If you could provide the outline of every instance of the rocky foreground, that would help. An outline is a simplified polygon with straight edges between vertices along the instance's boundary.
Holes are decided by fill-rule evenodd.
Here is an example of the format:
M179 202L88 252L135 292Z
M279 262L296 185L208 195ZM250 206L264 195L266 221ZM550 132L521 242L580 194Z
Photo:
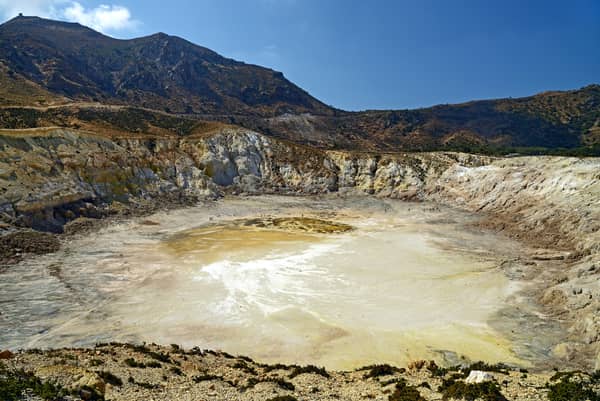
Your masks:
M93 349L71 349L46 351L30 350L14 354L7 352L0 354L5 359L0 367L0 398L8 401L18 399L25 393L28 400L54 399L114 400L252 400L290 401L299 400L398 400L409 401L458 399L495 401L508 400L600 400L600 373L566 372L531 372L502 365L489 365L480 362L467 366L440 368L434 362L414 361L406 368L399 368L388 365L374 365L347 372L332 372L316 366L278 365L261 364L243 356L233 356L226 353L198 349L184 350L177 346L115 344L99 344Z

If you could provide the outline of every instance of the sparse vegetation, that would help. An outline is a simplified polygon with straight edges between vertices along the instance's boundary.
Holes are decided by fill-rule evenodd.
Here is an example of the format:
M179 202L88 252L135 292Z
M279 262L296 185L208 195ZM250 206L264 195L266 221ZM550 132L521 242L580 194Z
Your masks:
M295 387L293 383L287 381L281 378L275 377L259 377L261 378L254 377L250 377L242 388L244 390L249 388L253 388L255 386L260 383L274 383L282 389L290 391L294 391Z
M176 375L180 375L179 376L183 375L183 374L182 370L178 367L177 366L173 366L169 368L170 372Z
M244 361L249 363L253 363L254 362L252 358L245 356L238 356L238 359L240 359Z
M132 346L116 343L112 345L97 345L108 358L101 364L110 368L114 367L113 373L107 370L93 372L105 383L123 387L117 391L123 397L147 392L155 398L170 397L183 391L203 395L207 392L219 391L222 385L232 386L242 399L256 398L265 399L287 399L285 393L294 398L298 394L315 394L314 399L347 399L347 387L360 391L364 399L381 399L383 395L388 401L423 401L430 399L477 401L501 401L530 398L520 397L522 389L527 388L530 397L533 388L538 399L547 399L551 401L600 401L600 372L570 371L556 371L544 388L542 380L548 377L545 373L524 373L522 369L511 369L511 376L500 383L494 380L481 383L467 383L463 380L473 369L503 373L508 365L478 362L462 368L450 367L444 376L438 376L440 369L430 362L422 361L407 370L386 364L369 365L352 372L337 372L333 377L322 368L311 365L305 366L278 364L266 365L239 358L233 361L218 352L207 360L203 356L212 352L202 351L202 355L185 353L192 365L186 365L186 369L196 366L200 374L186 376L177 365L162 365L165 369L159 372L149 372L137 371L141 362L130 356ZM72 365L71 381L66 380L62 368L51 374L58 379L40 379L33 374L22 370L10 370L0 363L0 400L14 401L22 400L23 391L37 399L56 401L66 401L74 398L95 401L104 401L102 382L92 375L87 385L80 385L81 371ZM24 352L24 356L37 361L46 355L54 364L64 360L86 361L89 354L87 350L60 350ZM306 376L294 383L291 378L304 373L313 374L331 378L323 388L316 387L319 378ZM168 348L153 345L136 347L146 355L151 350L159 353ZM267 368L280 371L270 375L264 372ZM442 381L441 385L433 390L433 384ZM125 387L119 376L127 378ZM216 372L227 372L225 377ZM372 385L380 382L381 387Z
M201 375L193 376L192 379L194 382L199 383L204 381L219 380L223 380L223 378L222 376L207 374L203 374L205 375Z
M296 397L288 395L282 395L284 396L279 396L272 398L268 399L267 401L298 401Z
M290 377L290 379L295 377L301 374L316 374L322 376L326 378L329 378L330 376L326 369L321 367L317 367L313 365L309 365L305 366L296 366L294 367L292 372L289 377Z
M549 401L600 401L600 370L590 374L578 371L572 371L570 372L557 372L550 380L554 384L546 384L549 390L548 397Z
M132 358L128 358L124 360L124 362L127 366L135 368L146 368L146 366L144 363L140 362L137 361Z
M445 380L438 390L443 394L443 400L450 400L454 399L459 400L473 401L477 400L484 401L507 401L506 397L501 393L500 389L496 383L490 381L486 382L472 384L461 381L457 381L453 379Z
M231 367L238 369L239 369L247 373L252 375L256 375L257 373L256 369L243 361L238 361Z
M118 377L110 372L106 371L99 371L101 372L97 372L98 376L100 377L106 382L114 386L121 386L123 385L123 381Z
M478 361L470 365L462 370L467 377L471 371L474 370L503 373L504 374L508 374L511 368L507 365L502 363L492 364L488 364L482 361Z
M161 352L148 351L146 353L149 357L161 362L168 363L172 363L171 359L168 354Z
M264 364L258 365L262 368L263 368L265 373L268 373L275 370L289 370L291 367L287 365L279 363L278 364L274 364L270 365Z
M426 367L429 372L435 377L442 377L444 376L451 371L458 371L460 368L460 366L455 366L447 368L445 368L438 366L433 360L428 362L426 366Z
M362 369L368 369L368 371L363 377L366 379L370 378L374 378L382 376L392 375L399 371L394 367L387 364L382 364L380 365L373 365Z
M45 400L54 400L66 395L66 391L59 386L42 380L32 373L21 370L14 371L6 369L3 365L0 365L0 399L4 401L16 401L22 399L22 393L27 390L39 397Z
M406 380L400 380L396 385L393 393L389 396L388 401L427 401L421 395L416 386L412 386L407 384Z
M225 383L227 383L233 387L237 386L235 385L237 384L230 380L227 380L223 377L219 375L205 374L201 374L203 375L197 375L192 377L192 380L196 383L200 383L206 381L210 381L214 380L221 381Z
M235 359L235 356L232 355L226 352L221 351L220 354L222 356L228 359Z
M151 361L145 364L145 365L150 368L161 368L162 366L159 362L155 361Z
M128 380L129 383L134 384L140 387L150 390L156 389L160 387L158 384L154 384L146 382L140 382L136 381L133 377L130 376Z

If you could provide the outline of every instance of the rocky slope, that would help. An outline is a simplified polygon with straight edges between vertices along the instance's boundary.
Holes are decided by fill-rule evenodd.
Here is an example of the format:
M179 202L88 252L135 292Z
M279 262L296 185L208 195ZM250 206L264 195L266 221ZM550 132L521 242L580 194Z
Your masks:
M486 157L442 153L386 155L324 151L276 140L247 130L236 128L221 128L210 134L183 138L139 135L102 136L65 129L7 131L0 136L0 157L2 200L0 208L4 223L60 233L62 225L80 215L87 216L101 215L105 206L154 202L162 198L192 199L209 196L217 196L224 191L255 193L273 192L310 194L336 191L357 190L365 193L411 199L423 198L426 183L457 162L470 166L488 163L491 159Z
M331 116L297 115L287 114L261 120L245 120L238 117L235 122L262 132L268 132L281 137L304 141L326 147L334 146L349 149L393 150L454 150L503 154L513 152L543 154L557 148L580 148L578 152L597 155L600 137L600 85L591 85L578 90L559 92L547 92L524 98L475 101L462 104L444 105L412 110L390 110L341 113Z
M17 130L0 132L0 169L1 209L4 223L58 232L63 224L77 216L83 203L88 203L87 209L100 209L114 203L129 204L167 197L194 198L218 195L224 191L255 193L273 192L305 194L353 190L373 195L407 199L434 199L475 211L487 212L491 216L509 217L501 228L511 230L525 239L540 241L539 245L587 254L598 251L599 210L597 200L600 189L599 161L595 158L527 157L497 159L489 157L456 153L411 153L399 154L363 153L319 150L273 139L248 130L232 127L217 127L211 132L186 137L139 135L103 135L67 129Z
M131 40L118 40L101 34L81 25L31 17L20 16L0 25L0 62L10 77L21 77L46 89L58 97L115 104L128 104L180 113L199 113L271 115L288 112L310 112L320 114L330 114L332 110L289 81L279 72L226 58L206 48L195 45L183 39L161 33ZM13 93L8 92L2 96L11 104L15 105ZM33 106L39 98L32 98L28 104ZM43 101L57 101L42 96Z
M43 396L55 399L80 399L140 400L161 399L184 400L262 400L277 401L314 400L365 400L417 401L457 399L512 400L518 401L559 400L596 400L600 391L600 375L577 372L529 372L500 365L488 365L481 363L448 369L439 368L434 362L414 361L406 369L385 365L374 365L347 372L333 372L313 366L265 365L243 356L236 357L225 353L197 349L185 350L175 346L98 344L95 348L45 351L34 350L4 355L5 365L0 364L0 392L5 391L6 399L30 387L29 400L41 400ZM29 373L18 370L26 368Z

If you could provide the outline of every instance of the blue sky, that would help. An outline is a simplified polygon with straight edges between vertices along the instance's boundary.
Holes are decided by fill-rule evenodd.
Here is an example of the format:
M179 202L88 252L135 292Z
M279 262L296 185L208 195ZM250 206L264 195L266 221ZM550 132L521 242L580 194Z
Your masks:
M455 103L473 99L524 96L546 90L578 88L591 83L600 83L600 0L545 1L529 0L476 1L458 0L383 1L321 0L132 0L77 1L57 0L0 0L0 15L4 20L20 11L54 18L79 21L118 38L130 38L160 31L182 37L232 58L273 68L326 103L348 110L404 108L412 108L442 103Z

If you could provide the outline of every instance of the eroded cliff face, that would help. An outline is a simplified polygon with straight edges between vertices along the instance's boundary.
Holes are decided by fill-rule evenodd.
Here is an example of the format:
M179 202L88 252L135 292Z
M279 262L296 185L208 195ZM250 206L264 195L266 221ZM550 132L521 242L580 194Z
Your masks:
M474 166L489 163L490 158L446 153L390 155L358 154L324 151L279 141L243 129L224 129L212 135L196 138L104 137L62 129L0 134L0 208L3 223L59 232L66 222L81 215L96 217L112 207L131 207L144 202L159 202L164 199L187 200L220 195L225 191L252 193L278 192L307 194L354 190L375 195L418 199L424 198L426 185L453 165Z
M483 215L482 225L505 232L529 245L532 249L531 259L526 262L530 271L540 271L534 281L538 281L537 288L531 294L543 307L543 313L549 318L564 325L567 332L566 341L555 346L553 352L554 356L562 360L575 361L583 355L590 355L584 365L600 369L600 160L556 157L521 157L509 159L498 159L487 165L478 167L470 167L454 164L428 186L427 198L477 212ZM506 267L510 269L511 261L507 261Z
M100 216L106 208L126 208L147 202L156 203L166 199L178 201L218 196L224 192L243 193L294 193L309 194L352 191L379 196L416 200L434 200L501 218L488 220L489 224L522 239L539 242L539 246L587 255L598 252L600 245L600 160L553 157L526 157L502 159L457 153L427 153L381 154L325 151L276 140L245 129L224 128L210 135L189 138L130 136L106 137L63 129L0 132L0 209L2 221L6 224L59 232L64 223L80 215Z
M481 224L507 233L528 243L533 249L532 263L545 263L546 275L536 297L557 319L564 321L569 331L568 341L557 346L555 353L562 358L573 359L582 351L591 356L600 355L600 158L525 157L502 159L455 153L372 154L320 150L276 140L245 129L225 128L209 135L194 137L104 136L62 129L0 132L0 221L5 232L26 226L43 231L61 232L65 223L80 216L93 217L169 202L180 204L226 193L263 193L314 194L330 192L353 192L412 200L432 200L480 213L484 216ZM587 359L586 365L600 367L600 360Z

